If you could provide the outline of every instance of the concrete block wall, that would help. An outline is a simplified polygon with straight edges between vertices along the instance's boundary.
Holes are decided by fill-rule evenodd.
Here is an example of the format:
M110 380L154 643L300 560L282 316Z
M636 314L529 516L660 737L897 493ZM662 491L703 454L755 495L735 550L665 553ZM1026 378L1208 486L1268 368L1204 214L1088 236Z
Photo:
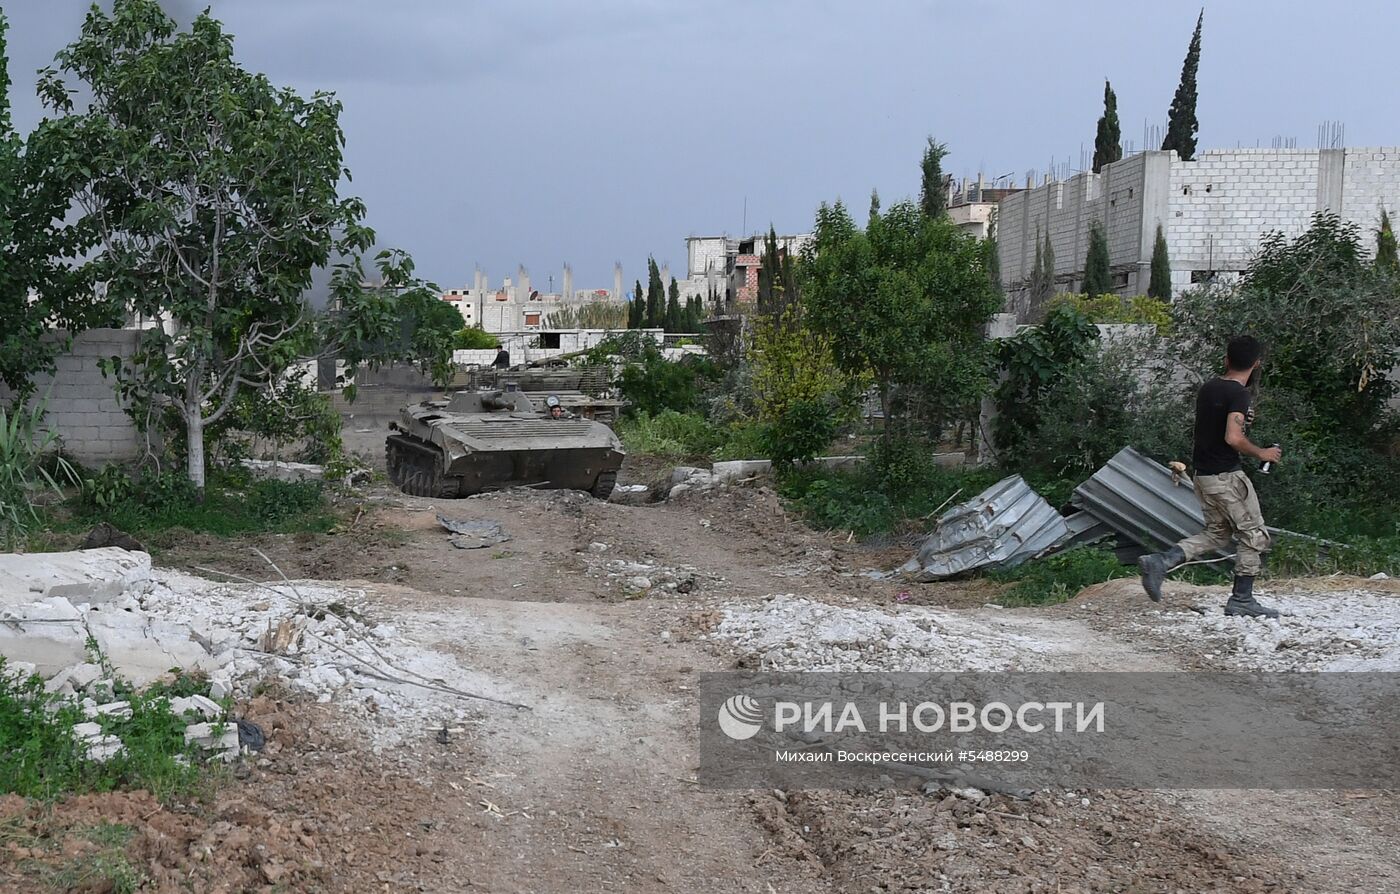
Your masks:
M1392 226L1400 226L1400 147L1378 147L1374 148L1357 148L1345 150L1341 195L1341 207L1337 211L1345 219L1360 227L1363 243L1368 251L1374 251L1374 234L1379 225L1380 210L1383 206L1392 217Z
M1315 150L1242 149L1204 152L1191 162L1173 162L1170 172L1168 212L1165 227L1173 269L1188 271L1194 270L1241 270L1250 262L1264 234L1277 230L1291 237L1303 232L1319 206L1319 152Z
M1141 246L1148 160L1151 152L1121 160L1097 174L1088 172L1008 196L1000 204L998 214L998 243L1004 283L1009 289L1029 277L1035 260L1037 233L1048 234L1055 254L1055 267L1059 290L1077 289L1088 246L1088 230L1094 220L1103 225L1109 241L1111 266L1118 267L1137 266Z
M47 399L46 427L60 438L66 452L86 466L100 466L107 463L132 461L143 454L145 447L144 438L118 401L112 380L104 378L97 365L99 359L115 356L127 358L135 351L141 333L137 330L117 329L95 329L75 336L70 351L57 356L55 374L35 377L36 400ZM8 401L12 394L0 385L0 400Z
M1087 173L1008 196L999 205L998 238L1004 284L1015 306L1034 263L1037 229L1050 235L1055 252L1059 291L1080 287L1089 221L1102 220L1109 236L1111 264L1116 274L1127 274L1127 283L1116 290L1123 295L1146 291L1156 227L1161 224L1168 243L1174 289L1178 292L1193 285L1193 271L1211 271L1226 279L1248 266L1265 234L1276 231L1292 237L1304 231L1316 211L1329 209L1360 228L1365 249L1372 251L1381 207L1400 212L1400 148L1359 148L1342 150L1290 149L1243 149L1206 151L1191 161L1180 161L1173 152L1144 152L1108 166L1099 174Z

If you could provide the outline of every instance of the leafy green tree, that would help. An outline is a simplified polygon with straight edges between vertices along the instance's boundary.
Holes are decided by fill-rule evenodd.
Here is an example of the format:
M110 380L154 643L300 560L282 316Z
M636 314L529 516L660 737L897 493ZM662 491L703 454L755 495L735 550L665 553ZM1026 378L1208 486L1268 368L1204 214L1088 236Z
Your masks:
M1388 272L1393 275L1400 272L1400 256L1397 252L1397 241L1387 211L1382 207L1379 227L1377 231L1375 263L1377 268Z
M1149 286L1147 292L1147 296L1164 301L1170 301L1172 293L1171 271L1167 244L1162 227L1159 223L1156 229L1153 252L1151 257Z
M984 263L986 267L989 280L995 293L1004 301L1004 288L1002 283L997 230L997 212L994 208L990 215L987 235L982 244L984 255Z
M1122 155L1120 124L1117 109L1116 95L1112 89L1110 83L1106 79L1104 95L1104 111L1097 124L1092 171L1098 173L1105 165L1118 161Z
M1170 107L1166 134L1162 146L1162 150L1175 150L1182 160L1192 160L1196 151L1198 124L1196 109L1197 103L1197 75L1200 57L1203 9L1199 15L1184 61L1179 84Z
M85 268L64 261L84 254L93 244L92 234L82 228L61 226L73 199L72 183L56 167L64 150L58 139L62 125L46 121L25 141L14 130L11 116L7 45L8 22L0 10L0 381L12 391L14 415L33 393L32 376L53 371L55 358L65 346L65 336L93 326L120 325L118 309L105 299Z
M940 217L946 214L947 199L944 176L941 167L941 163L948 153L946 145L929 136L921 161L921 184L919 208L928 217Z
M1055 295L1055 259L1054 250L1048 234L1041 235L1038 230L1036 242L1036 253L1032 271L1027 286L1029 304L1032 317Z
M487 350L495 348L499 343L499 338L495 335L487 332L479 325L461 328L453 333L453 349L458 350Z
M803 253L803 306L812 330L829 338L836 366L850 376L870 376L877 390L886 423L880 442L884 457L894 457L896 440L918 445L938 436L947 421L964 418L988 386L984 325L1000 304L986 273L981 247L944 217L931 216L905 201L872 218L864 232L857 228L839 201L834 206L822 205L817 214L814 237Z
M84 271L127 311L162 325L144 330L137 350L127 362L105 364L138 420L171 408L184 425L188 479L201 494L205 479L205 429L223 418L245 391L272 393L294 361L332 350L354 371L360 364L413 358L440 375L450 362L450 335L415 326L441 304L436 289L414 278L412 260L402 252L382 251L375 257L378 284L370 288L361 255L374 243L362 202L337 195L345 173L339 103L329 93L303 97L242 68L233 58L232 37L206 12L182 32L155 0L115 0L109 13L93 6L78 37L41 76L40 94L51 113L50 171L74 191L73 239L96 238ZM333 263L331 312L319 321L305 301L314 270ZM80 92L87 98L80 110L72 100Z
M1082 292L1092 297L1113 292L1110 269L1110 259L1108 242L1102 224L1094 220L1089 227L1089 236Z
M641 329L645 326L646 300L639 279L634 284L634 289L628 310L628 321L627 325L629 329Z
M775 230L772 226L765 240L758 280L757 306L760 313L781 317L786 310L801 299L794 260L786 249L779 246Z
M1282 443L1289 474L1260 481L1261 497L1284 525L1302 525L1322 511L1366 511L1400 500L1400 464L1391 454L1400 423L1392 404L1398 388L1388 374L1400 361L1400 296L1393 279L1368 260L1358 228L1329 213L1315 215L1309 229L1292 240L1278 233L1268 235L1239 283L1187 291L1172 304L1175 356L1195 375L1203 379L1220 373L1226 340L1239 333L1253 334L1265 345L1256 421L1250 437L1258 443Z
M648 262L648 271L649 279L647 293L645 321L645 328L661 328L664 323L665 305L666 299L664 286L661 279L659 269L654 259L649 257Z
M678 281L673 279L669 287L664 320L664 327L667 332L680 332L684 323L679 300L679 290Z
M780 467L811 459L827 449L843 424L853 421L857 415L861 380L836 366L830 336L815 331L806 323L801 303L785 308L782 319L768 313L755 319L751 336L744 349L751 372L751 385L768 456Z

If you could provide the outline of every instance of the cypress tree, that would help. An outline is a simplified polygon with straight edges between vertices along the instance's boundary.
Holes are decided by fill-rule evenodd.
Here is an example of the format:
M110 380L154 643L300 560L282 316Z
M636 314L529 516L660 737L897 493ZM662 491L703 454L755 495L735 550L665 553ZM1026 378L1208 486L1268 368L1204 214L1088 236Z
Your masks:
M921 175L920 209L928 217L942 217L946 212L947 199L941 167L941 161L947 154L947 147L930 136L923 154L921 165Z
M633 297L629 305L628 324L628 329L642 329L645 321L645 297L639 280L634 283Z
M1183 64L1180 82L1170 107L1166 136L1162 146L1163 150L1174 149L1182 160L1192 160L1196 149L1198 125L1196 110L1197 100L1197 74L1200 56L1203 9L1200 14Z
M1054 250L1048 231L1044 234L1044 248L1042 254L1044 266L1042 273L1042 294L1040 300L1043 304L1055 295L1056 280L1055 269L1056 262Z
M674 278L670 284L664 319L664 327L667 332L678 332L682 330L683 320L679 300L679 292L678 283Z
M1101 224L1095 221L1090 224L1088 249L1086 254L1083 288L1084 294L1091 298L1111 292L1110 260L1107 239Z
M665 305L664 287L662 283L658 266L653 258L649 257L648 264L649 284L648 282L645 322L645 328L657 328L662 326L664 321Z
M765 314L774 312L775 302L775 281L779 275L779 265L776 232L770 224L770 232L765 238L763 251L758 276L757 296L756 298L758 310Z
M1116 96L1108 80L1105 80L1104 111L1097 124L1092 171L1097 173L1106 165L1119 160L1122 155L1120 126L1117 110Z
M1150 297L1165 301L1170 300L1172 291L1170 266L1167 243L1160 223L1156 229L1153 252L1151 257L1150 278L1147 294Z
M1400 254L1397 250L1397 241L1387 211L1382 208L1379 228L1377 232L1377 248L1375 261L1376 267L1394 274L1400 274Z
M982 247L984 258L984 262L988 277L996 294L1003 295L1004 291L1002 287L998 246L995 237L989 237L983 241Z

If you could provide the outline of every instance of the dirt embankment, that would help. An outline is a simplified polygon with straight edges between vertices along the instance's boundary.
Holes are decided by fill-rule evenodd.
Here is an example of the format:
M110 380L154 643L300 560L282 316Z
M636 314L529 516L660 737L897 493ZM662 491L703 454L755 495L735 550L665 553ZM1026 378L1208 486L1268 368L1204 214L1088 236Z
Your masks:
M790 669L816 669L851 661L888 661L907 669L950 670L968 666L1133 670L1247 666L1268 642L1298 641L1300 655L1385 656L1372 641L1352 647L1307 600L1374 613L1400 601L1384 592L1267 594L1301 611L1283 637L1192 611L1220 599L1220 593L1173 590L1164 609L1152 609L1124 581L1053 609L996 610L996 588L979 582L916 587L862 575L905 558L809 530L786 515L773 493L748 486L672 504L626 508L564 493L510 492L446 503L377 492L366 511L337 535L180 543L161 558L168 566L213 568L270 582L281 578L248 548L261 548L288 576L352 590L365 625L392 625L394 649L417 655L450 687L509 694L529 709L460 700L436 714L443 693L399 686L395 698L423 700L421 711L377 711L364 698L374 684L347 665L325 704L285 693L246 701L242 712L271 731L270 745L208 802L161 806L142 794L71 799L50 809L4 801L1 877L15 890L37 890L100 819L132 827L123 852L154 890L246 891L825 892L914 891L1400 891L1395 796L1366 793L1163 793L1042 791L1026 802L999 795L937 791L732 793L703 790L697 783L696 678L702 672L771 663ZM457 549L435 520L439 512L454 518L499 521L512 539L485 549Z

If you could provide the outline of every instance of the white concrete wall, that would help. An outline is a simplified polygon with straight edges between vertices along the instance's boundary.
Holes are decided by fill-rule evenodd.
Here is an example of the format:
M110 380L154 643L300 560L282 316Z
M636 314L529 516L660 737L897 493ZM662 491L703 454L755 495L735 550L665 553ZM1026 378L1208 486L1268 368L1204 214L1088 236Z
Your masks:
M1357 224L1361 229L1363 240L1368 250L1374 250L1374 234L1379 225L1380 208L1384 207L1392 217L1392 226L1400 226L1400 170L1400 147L1384 148L1359 148L1346 150L1343 177L1341 209L1337 209L1343 218Z
M1037 231L1049 234L1055 253L1058 292L1081 287L1089 222L1102 221L1110 242L1110 261L1115 273L1128 279L1117 291L1121 294L1145 293L1156 226L1161 223L1168 243L1175 291L1190 287L1193 271L1214 271L1227 277L1247 266L1265 233L1279 231L1290 237L1305 231L1314 212L1328 208L1359 227L1367 251L1372 250L1381 207L1400 211L1400 148L1357 148L1343 150L1289 149L1244 149L1204 151L1195 160L1183 162L1172 152L1143 152L1105 167L1100 174L1086 173L1005 197L998 207L998 243L1004 284L1014 299L1030 275L1035 258Z
M1171 166L1166 234L1174 270L1239 270L1247 266L1263 235L1275 229L1293 237L1304 231L1318 207L1319 153L1315 150L1238 150L1204 152L1191 162L1174 162Z

